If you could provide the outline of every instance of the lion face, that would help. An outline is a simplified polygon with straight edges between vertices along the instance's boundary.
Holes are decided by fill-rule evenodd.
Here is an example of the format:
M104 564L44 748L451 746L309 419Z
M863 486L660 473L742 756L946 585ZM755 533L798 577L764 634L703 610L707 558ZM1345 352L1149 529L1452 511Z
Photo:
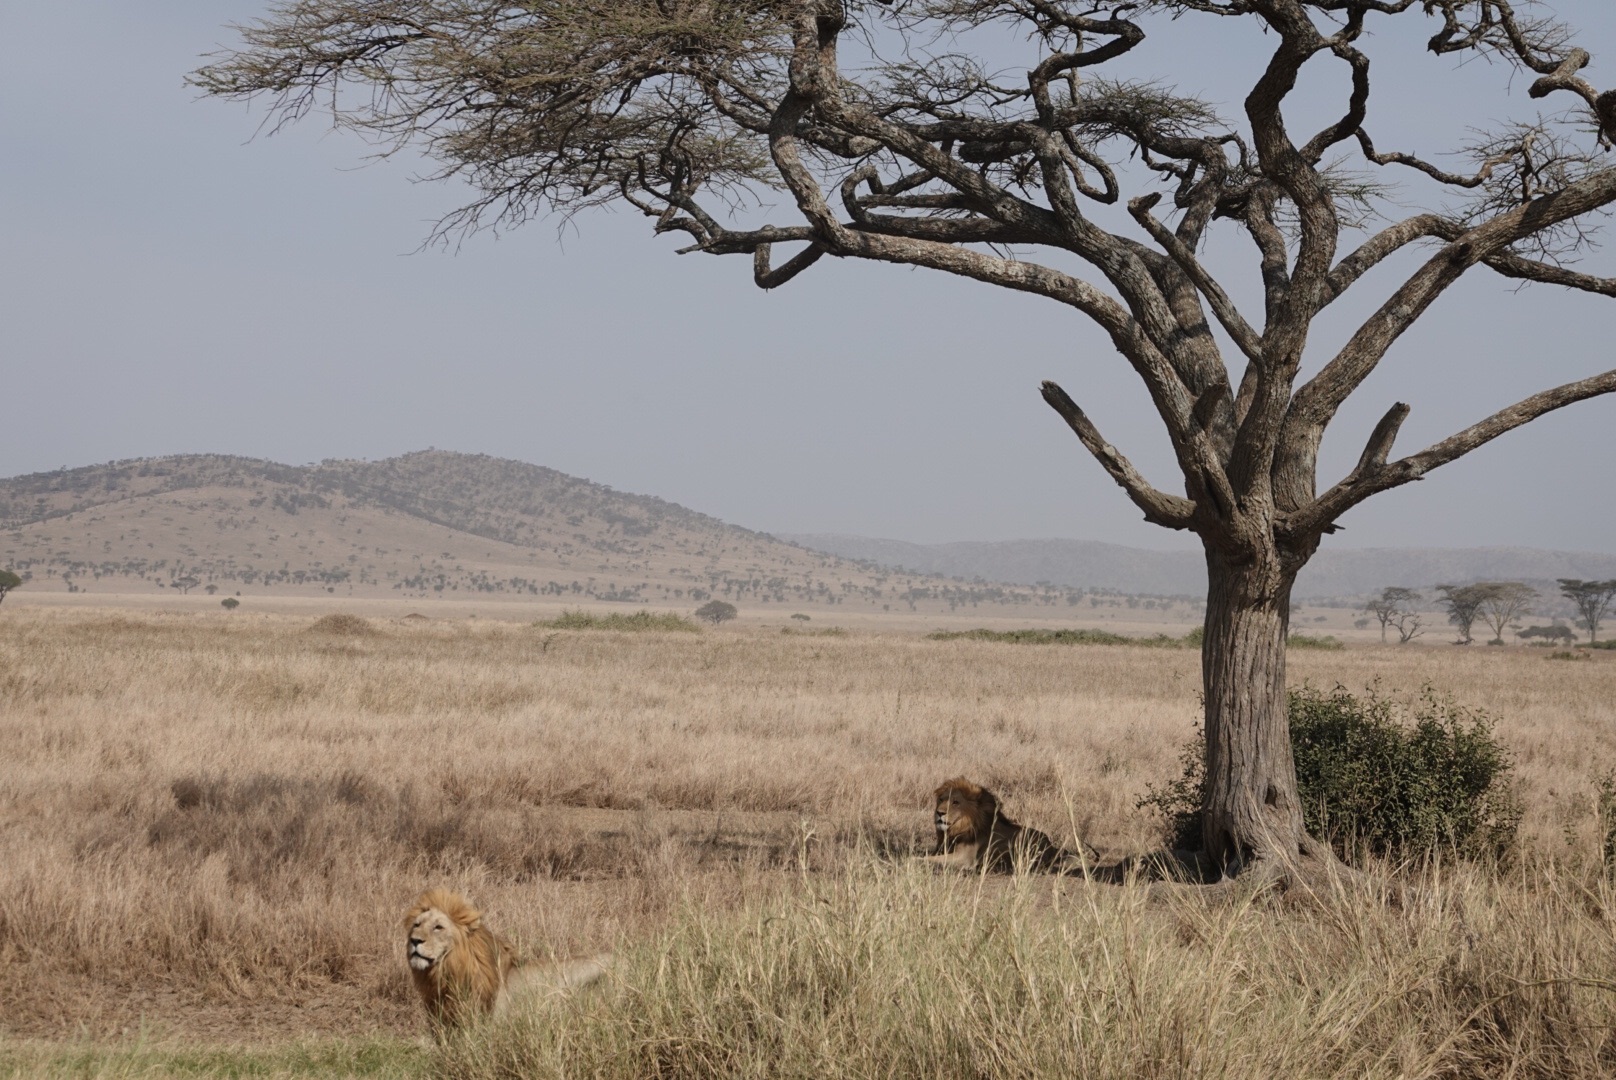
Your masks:
M408 926L407 960L411 970L420 973L429 972L437 965L459 944L464 932L458 923L436 907L428 907L414 914Z
M934 825L939 846L947 848L955 842L973 840L985 823L991 823L997 812L997 801L993 793L962 777L946 781L935 790Z

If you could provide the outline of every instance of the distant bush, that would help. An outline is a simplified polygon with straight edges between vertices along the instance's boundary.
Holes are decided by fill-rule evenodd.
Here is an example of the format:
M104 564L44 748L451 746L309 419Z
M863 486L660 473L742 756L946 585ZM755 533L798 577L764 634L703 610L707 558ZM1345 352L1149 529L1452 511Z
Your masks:
M1608 650L1616 650L1616 639L1607 639L1599 641L1587 643L1584 647L1588 648Z
M535 626L543 628L565 630L669 631L700 632L700 627L686 617L673 612L638 611L631 613L614 612L600 615L578 610L565 610L556 619L536 621Z
M1131 637L1101 630L1087 629L1026 629L1006 631L976 629L965 631L939 631L926 635L931 640L975 640L1025 644L1104 645L1128 645L1165 648L1199 647L1200 631L1192 632L1194 636L1176 637L1160 634L1149 637Z
M1344 648L1344 644L1332 635L1311 635L1299 633L1295 633L1288 636L1288 647L1298 649L1331 650L1339 650Z
M240 605L240 601L234 597L227 597L221 601L221 606L228 611L232 611Z
M1305 825L1311 835L1328 840L1343 858L1362 852L1406 859L1448 850L1469 856L1498 855L1512 847L1521 814L1511 783L1512 757L1494 736L1491 718L1428 692L1404 719L1395 703L1372 694L1360 698L1339 687L1329 694L1307 688L1290 693L1289 719ZM1161 788L1152 787L1138 806L1157 810L1165 818L1170 846L1193 849L1201 846L1201 805L1204 782L1204 737L1198 734L1181 752L1182 775Z
M738 614L737 608L732 604L716 599L708 602L694 612L695 617L710 622L715 626L721 623L735 618Z
M789 617L793 620L807 622L812 618L808 615L803 613L794 613Z
M320 618L308 628L310 632L339 636L371 636L377 633L368 621L355 615L344 613L335 613Z
M848 636L848 631L841 627L830 627L810 629L800 629L792 627L781 627L782 635L791 636L820 637L844 637Z

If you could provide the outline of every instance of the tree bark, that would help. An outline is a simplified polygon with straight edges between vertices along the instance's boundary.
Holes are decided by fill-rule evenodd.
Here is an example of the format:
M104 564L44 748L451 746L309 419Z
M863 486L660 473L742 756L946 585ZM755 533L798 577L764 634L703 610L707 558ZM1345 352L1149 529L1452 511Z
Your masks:
M1203 825L1204 851L1230 876L1256 860L1288 866L1310 848L1304 829L1289 732L1286 684L1286 649L1291 591L1296 570L1271 547L1252 558L1235 559L1212 543L1206 544L1209 587L1202 651L1206 744L1206 789Z

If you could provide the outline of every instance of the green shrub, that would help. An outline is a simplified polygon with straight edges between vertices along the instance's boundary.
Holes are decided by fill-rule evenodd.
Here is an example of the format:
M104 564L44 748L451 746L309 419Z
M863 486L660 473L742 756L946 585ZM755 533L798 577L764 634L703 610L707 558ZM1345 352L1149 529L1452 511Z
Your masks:
M1609 650L1616 650L1616 639L1607 639L1588 643L1582 647L1587 648Z
M701 628L688 618L673 612L636 611L628 614L616 612L600 615L580 610L565 610L556 619L538 621L535 626L542 628L564 630L671 631L699 632Z
M926 635L931 640L976 640L1023 644L1116 645L1130 645L1150 647L1180 648L1199 645L1199 631L1194 631L1195 641L1191 642L1188 637L1182 638L1161 634L1148 637L1131 637L1096 629L1028 629L1001 631L975 629L967 631L940 631Z
M1289 696L1289 719L1305 825L1311 835L1327 839L1343 858L1361 853L1402 858L1416 857L1444 850L1471 856L1499 855L1511 848L1521 814L1511 783L1512 758L1494 736L1491 718L1427 691L1406 718L1398 705L1372 692L1361 699L1339 687L1329 693L1311 689L1294 690ZM1200 848L1205 736L1198 734L1181 752L1182 775L1160 788L1152 787L1138 805L1153 808L1164 817L1171 847Z
M1303 633L1291 633L1288 638L1288 647L1294 649L1337 650L1343 649L1344 645L1336 638L1330 635L1310 635Z

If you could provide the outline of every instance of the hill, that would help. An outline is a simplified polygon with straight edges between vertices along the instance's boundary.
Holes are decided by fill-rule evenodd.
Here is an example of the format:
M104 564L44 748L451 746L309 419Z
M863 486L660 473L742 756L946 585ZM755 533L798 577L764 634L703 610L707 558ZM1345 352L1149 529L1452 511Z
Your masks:
M998 542L965 542L927 545L836 534L801 534L785 537L804 547L905 570L965 578L1027 583L1040 582L1072 588L1109 589L1128 594L1205 596L1205 570L1202 556L1196 551L1162 552L1080 540L1021 540ZM1523 580L1552 596L1556 577L1616 579L1616 556L1512 547L1486 547L1466 549L1333 549L1326 546L1303 571L1296 586L1297 598L1360 598L1393 583L1426 589L1438 583L1463 583L1479 580Z
M331 461L300 467L241 457L193 455L131 460L0 480L0 563L27 576L30 587L118 593L197 588L228 593L533 597L687 606L716 595L740 604L920 611L980 607L1025 610L1075 603L1080 593L1069 589L958 583L857 562L793 545L654 497L627 493L538 466L498 458L431 450L379 461Z

